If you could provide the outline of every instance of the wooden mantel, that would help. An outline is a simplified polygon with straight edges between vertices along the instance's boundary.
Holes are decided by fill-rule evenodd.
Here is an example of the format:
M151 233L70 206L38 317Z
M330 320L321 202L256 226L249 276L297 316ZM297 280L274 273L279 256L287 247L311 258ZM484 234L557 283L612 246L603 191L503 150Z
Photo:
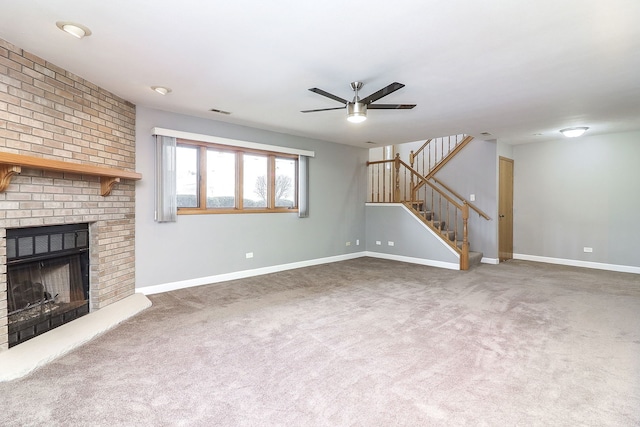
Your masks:
M123 179L138 180L142 179L142 175L139 173L112 168L75 163L17 154L12 153L0 152L0 192L5 191L9 184L13 175L21 173L21 167L25 167L43 170L72 173L84 175L99 176L101 184L101 196L109 196L114 184Z

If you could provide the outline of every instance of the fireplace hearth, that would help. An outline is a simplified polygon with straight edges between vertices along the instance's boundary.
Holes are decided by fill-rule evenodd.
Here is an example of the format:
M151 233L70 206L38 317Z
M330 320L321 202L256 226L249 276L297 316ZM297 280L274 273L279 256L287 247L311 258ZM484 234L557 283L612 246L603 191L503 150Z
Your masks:
M8 229L6 235L7 259L7 294L9 345L11 347L66 323L89 312L89 233L87 224L72 224L66 225L17 229Z

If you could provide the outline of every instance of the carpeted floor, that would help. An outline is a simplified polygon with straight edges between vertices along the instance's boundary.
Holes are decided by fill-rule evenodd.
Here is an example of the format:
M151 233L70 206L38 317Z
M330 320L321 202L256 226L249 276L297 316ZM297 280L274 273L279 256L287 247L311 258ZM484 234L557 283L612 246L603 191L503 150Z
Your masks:
M609 272L518 261L476 267L466 273L370 258L362 258L151 296L154 306L108 333L22 379L0 384L0 425L5 426L409 426L537 426L640 426L640 275Z

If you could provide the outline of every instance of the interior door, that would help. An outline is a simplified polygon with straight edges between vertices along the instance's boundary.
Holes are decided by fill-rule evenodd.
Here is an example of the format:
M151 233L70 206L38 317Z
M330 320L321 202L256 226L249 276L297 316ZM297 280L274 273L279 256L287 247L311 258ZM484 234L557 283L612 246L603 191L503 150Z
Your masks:
M499 224L498 249L500 262L512 259L513 255L513 179L514 163L512 159L500 157L499 162Z

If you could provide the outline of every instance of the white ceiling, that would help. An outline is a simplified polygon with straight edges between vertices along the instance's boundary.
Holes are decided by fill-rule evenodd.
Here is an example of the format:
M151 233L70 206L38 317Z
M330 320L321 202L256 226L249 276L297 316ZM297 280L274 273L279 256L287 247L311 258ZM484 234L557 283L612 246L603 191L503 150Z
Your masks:
M489 131L493 138L515 144L558 138L559 128L588 125L592 134L640 130L640 0L376 0L268 1L246 0L145 0L0 0L0 37L135 104L200 117L359 146L369 141L381 144L398 143L460 133L476 135ZM304 114L299 110L336 107L341 104L306 90L315 87L351 100L350 81L364 81L361 98L397 80L407 86L377 102L418 104L413 110L369 110L366 123L350 124L341 110ZM93 34L79 41L56 28L56 21L74 21L89 28ZM149 88L155 84L170 87L173 92L163 97ZM211 108L233 112L229 116L208 112Z

